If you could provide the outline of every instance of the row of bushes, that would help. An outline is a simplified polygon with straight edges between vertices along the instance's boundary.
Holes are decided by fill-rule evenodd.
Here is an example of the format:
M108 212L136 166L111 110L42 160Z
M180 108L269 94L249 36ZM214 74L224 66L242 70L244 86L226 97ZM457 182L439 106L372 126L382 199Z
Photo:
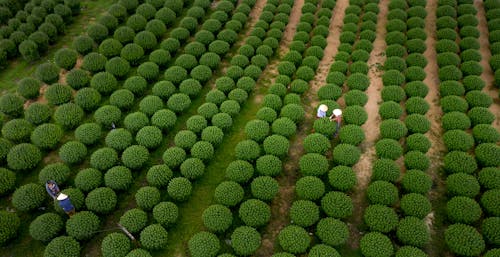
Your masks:
M483 71L479 64L481 57L478 53L479 48L477 28L478 21L475 15L476 9L471 3L461 3L457 5L444 4L439 7L438 12L445 10L460 10L469 9L471 13L458 16L453 11L447 14L441 13L442 19L448 19L450 27L442 28L438 33L442 46L450 49L437 50L440 56L438 64L440 68L439 72L441 100L441 107L445 113L442 118L442 125L445 132L443 136L444 142L448 152L444 159L444 167L448 174L447 179L447 191L450 198L447 203L447 213L449 225L445 232L445 239L448 247L452 252L461 255L478 256L486 249L485 238L490 242L494 235L491 231L495 229L495 221L486 219L480 222L483 212L492 216L495 208L490 203L488 198L495 194L494 191L486 191L481 198L480 205L474 198L480 193L480 184L475 174L488 174L488 167L477 173L478 168L493 165L492 159L486 161L485 156L500 152L497 146L490 146L494 140L498 131L488 132L487 128L491 128L492 115L487 108L491 105L491 97L480 91L485 87L485 83L478 77ZM482 222L482 236L473 226ZM473 127L476 132L471 134L464 132ZM459 34L449 32L459 26ZM475 158L466 152L475 151ZM459 44L449 41L459 39ZM466 19L468 26L463 26ZM460 57L456 54L461 50Z
M32 61L40 58L40 54L47 51L49 44L53 44L57 40L57 36L64 33L65 25L71 23L74 16L79 14L80 10L80 0L58 2L51 0L45 0L43 1L31 1L25 5L24 9L17 12L14 17L8 20L8 25L1 26L0 33L3 39L0 42L0 62L3 66L10 59L20 55L27 61Z

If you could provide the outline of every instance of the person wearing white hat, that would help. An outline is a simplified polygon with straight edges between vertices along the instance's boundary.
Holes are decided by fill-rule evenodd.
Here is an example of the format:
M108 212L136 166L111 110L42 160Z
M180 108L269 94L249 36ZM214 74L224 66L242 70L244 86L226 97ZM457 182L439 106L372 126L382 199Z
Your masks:
M74 213L75 215L75 208L72 204L68 195L64 194L65 193L61 193L57 196L56 200L57 199L59 203L59 206L70 216L72 216Z
M317 114L317 118L322 118L326 117L326 114L328 110L328 106L324 104L322 104L318 107Z
M334 109L331 116L330 115L330 120L336 122L336 129L333 136L334 138L338 135L340 128L342 120L342 110L340 109Z

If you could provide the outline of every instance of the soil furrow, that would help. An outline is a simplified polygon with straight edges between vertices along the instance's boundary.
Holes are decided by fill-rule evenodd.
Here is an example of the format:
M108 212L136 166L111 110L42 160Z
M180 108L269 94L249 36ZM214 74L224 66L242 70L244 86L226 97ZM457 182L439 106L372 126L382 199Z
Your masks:
M426 218L426 222L431 232L431 242L427 249L429 256L442 256L444 247L444 234L443 221L445 213L443 208L446 203L445 187L441 172L443 163L443 157L446 151L442 137L443 131L441 125L441 118L443 114L440 106L439 81L438 74L437 55L435 47L436 39L436 15L437 1L428 1L426 8L427 14L425 26L425 30L427 35L426 44L426 50L423 54L428 61L426 68L425 66L426 77L423 82L428 86L429 92L425 99L429 103L430 107L427 117L431 123L431 129L427 132L426 136L433 143L427 154L431 161L431 165L427 172L432 178L434 185L433 189L429 193L429 198L433 206L433 210Z
M494 85L494 74L489 64L491 56L489 40L489 33L484 6L484 3L481 1L474 1L474 4L478 12L477 14L477 18L479 22L478 28L480 32L479 40L480 46L479 50L481 54L482 58L480 63L483 68L483 71L481 75L482 80L486 83L486 87L482 91L486 93L492 97L494 103L490 106L490 110L496 117L496 118L492 125L495 128L500 131L500 107L499 90Z
M370 85L366 91L368 97L368 101L365 107L368 117L366 122L362 127L365 133L365 141L359 145L363 153L358 162L352 167L357 176L357 184L351 196L354 206L353 215L349 221L349 225L351 234L350 239L350 247L354 249L359 248L359 241L361 237L360 227L363 223L362 219L364 210L367 204L365 195L367 187L369 183L372 171L372 164L375 159L375 143L379 136L379 130L380 118L378 113L379 105L381 101L381 92L383 85L380 68L385 61L385 51L386 45L385 41L387 17L389 0L381 0L379 3L379 9L377 26L376 31L377 36L373 43L373 48L368 63L370 70L368 74L370 81Z

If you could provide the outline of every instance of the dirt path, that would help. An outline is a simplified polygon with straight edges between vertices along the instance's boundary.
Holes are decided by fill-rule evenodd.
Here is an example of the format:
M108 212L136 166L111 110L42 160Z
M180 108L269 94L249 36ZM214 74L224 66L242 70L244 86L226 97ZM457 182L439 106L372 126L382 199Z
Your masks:
M436 40L436 15L437 1L429 1L426 7L427 14L425 30L427 35L426 44L427 49L424 53L428 63L424 70L427 76L423 82L428 86L429 92L425 99L430 104L430 108L427 114L427 118L431 121L431 129L426 135L428 139L433 143L427 154L431 161L431 165L427 173L431 176L435 186L431 191L428 196L433 206L433 210L426 218L426 222L431 231L431 242L427 249L428 256L436 257L444 255L444 230L443 223L446 213L444 209L446 202L446 189L443 178L440 173L443 163L443 157L446 151L442 137L443 131L441 125L441 118L443 114L440 105L438 69L435 46Z
M365 133L366 139L360 146L363 153L359 161L353 168L357 176L357 184L354 191L351 196L355 207L352 218L349 220L350 234L349 246L353 249L359 248L359 241L361 237L359 226L363 224L362 218L364 210L367 204L365 194L371 175L373 162L376 158L375 153L375 143L379 136L379 130L380 118L378 114L379 103L382 102L380 92L383 86L381 75L381 71L376 69L385 62L385 51L386 45L385 41L387 16L389 0L381 0L379 3L379 10L376 34L377 36L373 43L373 48L368 63L370 70L368 74L370 81L370 85L366 92L368 96L368 101L365 106L368 116L367 122L362 127Z
M480 44L480 52L482 57L481 61L481 65L483 68L483 72L481 75L481 77L486 84L486 86L482 91L486 93L491 96L494 102L489 108L492 113L496 115L496 118L492 125L498 130L500 130L500 107L499 90L494 85L494 74L489 64L489 61L491 57L490 46L488 38L489 38L489 34L486 17L483 1L474 1L474 5L478 11L477 16L479 22L478 27L480 34L479 40Z
M320 88L326 83L326 78L328 75L330 67L338 50L338 47L340 44L339 36L342 31L343 20L345 15L345 10L349 4L349 0L338 0L334 9L331 21L329 27L329 33L326 39L327 41L327 45L324 50L324 56L320 62L315 76L310 84L311 88L309 90L311 98L310 103L308 106L310 110L306 109L306 115L311 115L315 113L313 109L317 106L319 101L317 97L317 93Z

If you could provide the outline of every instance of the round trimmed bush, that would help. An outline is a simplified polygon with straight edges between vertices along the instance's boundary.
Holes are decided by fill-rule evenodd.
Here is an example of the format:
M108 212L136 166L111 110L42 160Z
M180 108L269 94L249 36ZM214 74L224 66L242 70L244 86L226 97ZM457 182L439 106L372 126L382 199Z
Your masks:
M164 153L162 158L164 162L169 168L173 168L177 167L184 161L186 157L186 153L185 150L179 147L169 147Z
M485 143L478 145L475 149L475 155L478 162L482 167L498 167L500 164L500 162L498 158L500 158L500 147L494 143Z
M394 248L390 239L385 235L379 232L371 232L366 234L361 238L360 243L360 248L363 255L367 257L385 257L392 256L394 252Z
M480 233L478 233L476 229L468 225L462 224L453 224L448 227L445 231L445 241L447 245L452 252L460 255L469 256L475 256L480 255L484 251L485 247L485 243Z
M169 181L171 180L173 176L173 172L171 170L168 165L162 164L160 165L155 165L150 168L148 170L146 178L148 182L148 184L159 188L167 186Z
M66 74L66 83L71 87L76 90L87 86L91 79L89 75L85 70L79 69L73 69Z
M304 140L303 145L306 152L307 153L315 153L324 154L327 150L331 148L331 144L328 138L325 136L321 134L317 133L315 133L308 135Z
M398 217L394 209L388 207L383 205L375 204L376 205L371 205L366 208L363 218L366 224L370 229L372 231L387 233L395 229L398 224Z
M423 195L415 193L411 193L403 196L400 202L402 210L406 216L413 216L422 219L424 218L431 212L432 208L430 201Z
M290 208L290 217L293 223L298 225L302 227L308 227L314 225L319 219L319 208L314 202L306 200L298 200L293 202ZM320 234L318 230L318 236Z
M129 62L121 57L117 56L110 59L106 62L105 67L105 71L117 77L117 78L121 78L125 77L128 73L130 69L130 65Z
M410 151L405 154L404 158L404 163L407 169L415 169L422 170L424 171L428 169L430 165L430 161L428 157L423 153L419 151Z
M30 236L34 239L44 242L47 242L59 235L64 226L64 222L60 216L54 213L45 213L35 218L30 224L29 229Z
M78 54L75 50L67 48L62 48L58 50L57 50L54 56L54 60L56 65L61 68L67 70L71 70L75 65L77 60Z
M466 114L459 112L451 112L444 114L442 118L442 125L445 130L464 130L470 128L471 124L471 122L469 118Z
M482 228L482 233L487 241L493 245L498 246L500 243L500 233L499 235L500 227L500 217L490 217L483 220L481 228Z
M415 217L404 217L399 223L396 234L398 238L403 244L408 245L419 247L423 247L429 242L430 238L430 233L424 221L421 220Z
M108 95L117 89L118 86L116 78L111 73L107 72L99 72L93 76L90 82L90 86L95 89L100 93L104 95Z
M402 179L401 184L404 190L409 193L414 193L425 194L431 189L432 185L432 181L429 175L419 170L408 170L405 174Z
M105 214L109 213L114 210L117 202L117 197L115 192L111 188L105 187L101 187L93 190L88 193L85 199L85 204L88 210L101 214Z
M115 91L114 91L109 98L109 103L121 109L122 110L127 110L131 108L134 102L134 95L130 90L126 89L119 89Z
M73 237L69 236L59 236L61 237L54 238L45 248L43 256L46 257L66 256L69 257L76 257L80 256L80 244Z
M121 119L121 110L117 107L113 105L103 105L95 111L94 116L95 121L105 127L112 128L113 124L117 124Z
M233 218L231 210L224 205L214 204L205 209L202 215L203 223L206 228L210 231L214 232L214 233L226 231L232 224Z
M15 173L5 168L0 168L0 180L1 184L0 191L0 195L3 195L13 190L15 185L16 180L16 176Z
M478 179L481 185L482 186L486 189L493 189L500 188L500 170L496 168L492 167L486 167L488 168L483 168L479 173Z
M456 151L454 150L462 151L466 152L474 146L474 141L473 137L469 134L462 130L449 130L443 134L443 140L449 152L450 151Z
M316 200L322 197L325 191L325 186L323 182L318 177L310 176L305 176L303 177L297 181L295 190L298 196L303 199L308 200Z
M310 245L311 240L307 232L304 228L297 226L293 225L289 225L280 231L278 235L278 240L281 246L285 251L293 253L304 253Z
M139 169L148 161L149 155L148 149L145 146L141 145L134 145L127 147L123 152L121 158L123 164L127 167L131 169Z
M110 234L109 234L105 237L104 238L101 245L101 252L103 256L104 257L113 257L124 256L131 251L131 244L130 239L124 234L115 232Z
M13 170L24 170L31 169L37 166L42 158L41 150L34 145L25 143L21 143L12 147L9 151L7 155L7 163L9 168Z
M479 124L473 127L472 134L476 143L480 144L483 143L494 143L499 141L500 139L500 133L490 125L486 124Z
M90 211L81 211L72 216L71 219L66 220L66 231L68 235L78 240L87 240L91 238L97 231L99 229L99 225L100 221L97 215Z
M118 160L118 155L116 151L112 148L107 147L103 147L93 152L90 158L90 165L94 168L101 170L106 170L114 166L115 164Z
M467 101L463 98L459 96L455 95L449 95L441 98L440 102L441 108L445 113L456 111L465 113L469 108Z
M386 159L382 158L375 161L373 165L372 172L372 176L371 180L374 181L383 180L381 181L395 182L399 179L400 175L400 171L398 166L395 161L388 159Z
M171 202L161 202L154 206L152 211L154 220L163 226L166 227L173 225L177 221L179 214L178 206Z
M167 107L171 110L178 113L182 112L188 108L191 104L191 101L188 95L181 93L175 93L168 99L167 103Z
M253 196L263 201L269 201L273 199L278 192L279 188L277 181L272 178L268 176L262 176L254 179L251 184L251 191Z
M51 84L57 82L59 78L59 69L56 65L52 63L47 62L42 64L38 65L35 71L35 77L41 81L47 84Z
M31 142L36 146L42 149L54 149L63 136L63 130L58 125L46 123L35 128L31 134Z
M234 181L240 183L245 183L251 179L254 172L254 168L253 167L249 162L242 160L238 160L231 162L227 167L225 173L226 178L227 178L232 181Z
M18 83L17 92L23 97L27 99L33 99L38 97L40 88L42 83L38 80L30 77L22 78ZM16 104L16 102L19 102L14 95L10 94L6 94L0 98L0 105L1 111L7 114L3 109L5 106L14 107L14 113L22 109L19 108L19 104ZM8 104L5 104L3 99L6 95L7 98L11 98Z
M141 145L150 149L153 149L157 147L161 144L162 140L162 134L161 130L157 127L153 126L145 126L138 131L135 139L139 145Z
M191 194L192 188L191 182L186 178L182 177L176 177L178 178L173 178L169 183L167 189L168 195L173 199L177 201L185 201L189 198Z
M84 110L87 111L91 111L95 109L99 106L101 100L101 96L99 92L95 89L91 88L83 88L79 90L78 90L75 96L74 102Z
M133 209L128 210L120 217L119 224L120 224L126 228L129 232L133 233L137 233L141 231L146 225L147 223L148 217L146 212L140 209L135 208Z
M233 181L224 181L217 186L214 193L214 198L217 203L227 206L231 207L236 205L242 200L244 195L244 191L242 187L237 183Z
M132 182L132 174L130 170L126 167L122 166L115 166L108 170L104 176L104 182L106 186L114 190L127 190L130 186Z
M191 256L196 257L201 257L205 256L210 257L215 257L220 249L220 242L216 235L208 232L203 231L199 232L193 236L191 238L188 242L188 248Z
M470 109L467 115L470 120L472 126L475 126L479 124L491 124L494 120L495 116L490 112L488 108L484 107L472 107L474 108Z
M403 89L399 86L384 86L381 92L382 99L385 103L385 101L390 101L399 102L405 99L406 95Z
M348 106L356 105L363 106L367 103L368 99L368 96L362 91L355 89L353 90L351 90L344 95L344 99L346 103L347 107Z
M379 106L379 114L383 120L388 119L397 119L402 115L403 111L403 110L399 103L397 103L392 101L388 101L383 103Z
M135 197L136 202L138 207L143 210L148 211L152 209L160 202L161 198L160 192L156 187L150 186L146 186L142 187L136 192Z
M249 139L259 142L262 142L268 135L270 131L270 127L268 123L262 120L261 120L255 119L257 120L252 120L248 122L245 126L245 133Z
M461 172L471 174L477 170L477 164L474 157L464 152L458 151L452 151L445 155L444 160L444 166L446 171L451 174Z
M482 206L486 213L487 213L492 216L499 216L500 210L499 204L493 199L496 199L500 194L500 190L498 189L493 189L486 191L482 196L480 201Z
M316 235L320 238L323 243L333 246L338 246L344 244L347 240L349 236L349 230L346 224L339 220L332 218L325 218L318 221Z
M183 176L189 179L196 179L202 176L204 172L205 166L202 160L197 158L187 158L180 166L180 171Z
M56 83L56 84L49 86L45 92L45 97L50 105L60 105L66 103L70 101L72 97L72 92L73 94L71 87L70 87L66 85Z
M125 118L123 123L124 123L125 128L131 132L131 133L135 133L145 126L149 125L149 120L147 116L142 112L133 112L135 113L128 114Z
M168 234L165 228L163 227L159 224L153 224L146 227L141 231L140 235L140 239L141 245L145 248L149 250L158 250L163 249L167 247Z
M302 156L299 161L300 172L305 176L319 176L324 174L328 171L328 167L329 167L328 161L325 156L322 155L317 153L309 153Z
M74 185L79 189L84 192L92 191L93 190L97 188L101 185L103 180L102 175L102 174L99 170L91 168L87 168L79 171L76 176L74 180Z
M380 204L384 205L391 206L398 200L398 191L396 187L392 184L386 181L376 181L371 183L367 190L367 196L371 204Z
M20 142L27 141L32 133L33 129L33 127L27 120L23 119L12 119L3 125L2 130L2 135L7 139L16 142Z
M246 226L241 226L236 228L231 235L231 244L234 251L239 255L244 255L244 256L253 254L260 247L261 243L261 236L258 231L254 228Z
M344 120L346 124L352 124L361 126L365 123L368 117L366 116L368 116L366 112L363 107L355 105L353 106L349 106L344 109L343 114L343 120Z
M61 185L65 184L70 175L70 171L69 167L62 163L53 163L46 166L39 172L38 176L40 184L45 184L47 181L52 180Z
M283 136L279 135L271 135L266 138L263 143L263 148L265 153L268 154L274 155L280 157L287 155L289 148L289 143L288 139Z
M340 219L345 218L351 215L354 207L351 198L346 194L342 192L331 191L323 196L321 200L321 206L323 210L327 215L331 217Z
M251 199L241 203L238 213L241 220L248 226L255 227L259 227L264 225L268 223L271 217L271 211L269 206L264 202L260 200L255 199Z
M334 162L338 164L347 166L351 166L357 163L361 155L361 154L360 150L356 147L352 145L348 144L339 144L333 149L334 161Z

